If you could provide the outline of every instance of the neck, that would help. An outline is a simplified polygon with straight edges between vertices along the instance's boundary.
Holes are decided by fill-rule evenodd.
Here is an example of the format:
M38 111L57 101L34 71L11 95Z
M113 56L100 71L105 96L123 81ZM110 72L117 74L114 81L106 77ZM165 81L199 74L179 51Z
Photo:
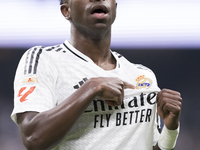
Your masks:
M91 32L91 34L85 33L84 34L78 31L79 30L74 30L72 26L71 31L71 33L70 42L75 48L93 60L93 62L102 68L106 70L110 70L114 68L115 66L116 61L112 55L110 51L111 35L111 29L109 29L106 31Z

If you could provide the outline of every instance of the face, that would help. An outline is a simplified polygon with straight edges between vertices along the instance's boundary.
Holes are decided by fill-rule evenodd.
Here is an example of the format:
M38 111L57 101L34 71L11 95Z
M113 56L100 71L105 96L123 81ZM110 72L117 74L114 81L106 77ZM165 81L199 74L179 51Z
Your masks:
M116 15L116 9L117 5L116 0L69 0L67 5L61 6L61 10L64 16L67 16L67 18L72 24L74 26L77 28L85 30L88 29L93 29L91 30L99 29L97 30L101 29L110 28L115 19ZM68 7L67 10L64 6Z

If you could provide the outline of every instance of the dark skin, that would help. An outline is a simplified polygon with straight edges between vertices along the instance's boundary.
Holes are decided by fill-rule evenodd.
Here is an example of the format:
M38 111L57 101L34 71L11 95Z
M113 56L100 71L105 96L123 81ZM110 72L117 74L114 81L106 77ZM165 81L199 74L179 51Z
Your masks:
M61 104L47 111L39 113L37 112L26 112L17 114L17 119L23 142L27 149L32 150L39 150L50 149L57 145L63 138L65 136L76 121L92 101L92 100L96 98L104 100L109 106L121 106L124 95L124 89L129 88L134 90L135 87L131 84L123 81L117 78L108 78L100 77L98 78L91 78ZM115 19L117 4L115 0L69 0L61 6L61 11L64 17L71 22L71 30L70 43L77 49L92 59L96 65L105 70L113 70L116 66L116 61L110 52L111 30L111 26ZM173 90L163 89L158 95L157 99L158 105L158 113L164 121L167 128L173 130L177 128L181 110L181 97L179 93ZM103 5L106 9L106 15L96 15L91 13L93 8L98 5ZM159 150L158 146L154 146L154 150Z

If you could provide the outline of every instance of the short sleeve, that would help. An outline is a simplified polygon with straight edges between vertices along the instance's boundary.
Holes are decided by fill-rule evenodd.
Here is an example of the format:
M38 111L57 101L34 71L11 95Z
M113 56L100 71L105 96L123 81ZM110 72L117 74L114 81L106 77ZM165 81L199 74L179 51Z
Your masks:
M25 52L20 61L16 72L14 83L14 107L13 111L11 115L12 120L16 123L16 115L17 113L21 113L29 111L42 112L50 109L54 107L55 107L56 103L54 86L56 81L56 68L55 68L50 56L47 52L43 50L43 47L39 46L37 46L32 48Z

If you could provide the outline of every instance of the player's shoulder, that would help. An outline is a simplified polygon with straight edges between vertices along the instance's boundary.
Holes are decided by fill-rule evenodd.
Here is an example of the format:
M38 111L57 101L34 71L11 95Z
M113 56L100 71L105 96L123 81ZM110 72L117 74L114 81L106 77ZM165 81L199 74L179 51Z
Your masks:
M62 44L58 44L60 45L49 46L43 47L45 46L35 46L27 50L27 53L33 53L31 54L39 52L40 53L46 55L54 55L54 57L56 53L57 54L65 53L65 50L62 46Z
M25 74L29 70L33 70L34 67L35 71L38 67L39 66L44 66L49 65L53 66L59 59L63 54L64 49L63 49L62 45L57 45L53 46L45 46L47 47L41 46L36 46L32 47L25 51L22 57L21 58L18 66L23 69L24 67L25 69ZM31 71L29 71L29 72L33 72Z
M117 52L113 52L114 55L118 57L118 59L120 62L120 64L127 68L131 69L135 69L143 71L152 72L153 72L151 69L141 64L137 64L130 61L121 54Z
M133 66L139 70L148 71L146 72L153 73L153 71L149 68L141 64L134 64L132 63Z
M47 59L45 60L49 59L53 60L57 58L58 58L59 54L61 56L62 54L66 52L64 48L63 49L62 44L58 44L60 45L48 46L36 46L32 47L25 51L24 55L23 53L23 58L26 59Z

